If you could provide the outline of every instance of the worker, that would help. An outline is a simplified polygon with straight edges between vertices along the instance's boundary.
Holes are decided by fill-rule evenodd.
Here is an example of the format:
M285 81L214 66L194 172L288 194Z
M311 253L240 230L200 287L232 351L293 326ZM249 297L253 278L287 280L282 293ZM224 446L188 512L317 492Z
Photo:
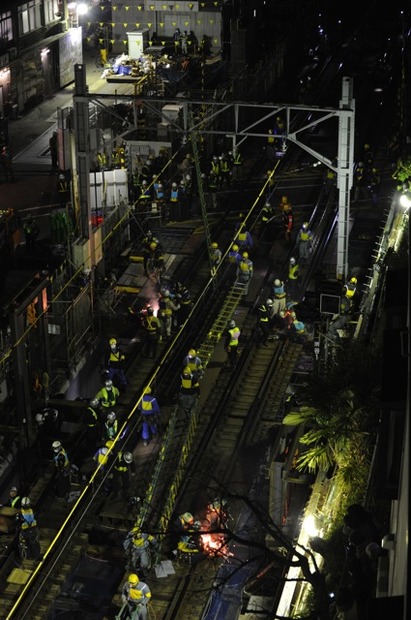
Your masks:
M272 294L273 298L273 305L271 314L271 318L280 315L281 311L285 310L286 306L286 292L284 282L276 277L273 284Z
M217 267L221 264L222 253L218 246L218 242L212 242L210 248L211 273L212 276L215 275Z
M40 556L40 552L39 533L36 519L33 511L31 507L31 502L29 497L23 497L21 501L21 506L18 513L16 515L16 535L18 539L18 546L21 559L30 559L37 560Z
M212 174L216 184L216 190L220 189L222 180L221 177L221 164L219 158L215 155L214 155L211 162L210 177Z
M23 230L25 238L26 244L26 250L29 255L34 255L36 250L36 241L40 233L40 229L35 219L31 213L28 213L27 218L23 225Z
M267 141L266 145L266 149L267 157L269 164L273 164L275 160L276 149L275 148L275 140L274 131L271 127L268 131Z
M180 328L189 316L193 303L189 289L181 282L177 282L175 288L175 297L178 301L180 307L178 311L178 321Z
M0 504L0 507L20 508L21 504L21 498L18 492L18 488L16 486L12 486L9 491L9 496L7 500L6 500L4 504Z
M147 387L138 406L138 411L142 418L142 433L143 445L147 446L150 440L156 436L158 432L160 415L161 415L161 410L156 397L153 396L151 387Z
M243 162L242 155L238 147L233 149L232 162L232 177L233 181L241 181L242 177L242 170Z
M99 400L94 397L90 399L87 407L84 411L84 415L83 420L86 427L87 437L87 443L94 448L96 444L100 434L100 421Z
M289 196L283 195L281 198L279 205L280 212L283 213L285 209L291 208L292 210L292 205L288 197Z
M306 262L309 258L312 247L313 236L311 231L309 228L309 222L304 222L301 227L298 237L298 241L299 257L301 263Z
M290 298L295 302L298 295L299 281L299 264L295 258L291 257L289 261L287 282L288 286L288 291Z
M369 170L372 168L374 157L370 144L366 143L363 147L362 159L365 163L365 167Z
M210 172L207 178L202 176L203 182L206 186L209 197L208 204L209 208L213 210L217 210L218 206L218 178L215 172L211 171Z
M158 343L161 338L162 325L160 319L154 315L154 309L150 306L149 306L146 313L143 317L143 325L145 332L145 346L144 353L146 357L154 359L157 355Z
M263 346L267 346L267 341L270 334L270 313L273 302L270 298L267 301L260 304L257 309L256 339L257 347Z
M179 551L181 553L199 553L199 537L198 533L201 526L200 522L195 520L193 514L190 512L184 512L178 516L173 525L174 535L174 544L175 548L172 554L177 555Z
M189 367L185 367L181 375L181 384L179 394L179 402L187 417L191 415L193 411L200 394L200 388L198 380Z
M283 218L284 236L287 244L291 244L292 240L292 233L294 225L294 216L293 216L291 204L285 204L283 208Z
M106 470L109 459L109 448L106 444L97 450L94 455L93 459L98 466L100 466L100 474L104 474L105 470ZM113 442L106 442L111 446Z
M183 359L183 369L187 367L191 370L196 379L201 379L204 375L204 371L201 358L198 355L195 349L190 349L187 354Z
M371 198L372 203L375 207L378 204L380 191L380 185L381 179L379 171L376 167L372 167L371 172L369 178L369 185L368 187Z
M236 274L238 264L241 259L241 254L239 251L239 246L236 244L232 244L231 248L228 253L227 259L230 265L230 271L231 269L235 276Z
M292 321L291 326L290 338L295 342L302 343L306 340L306 327L304 322L300 320L295 316Z
M237 277L236 281L244 287L243 295L245 296L248 294L249 286L251 280L253 275L253 262L249 258L248 252L243 252L242 255L241 260L238 262L236 276Z
M60 441L56 440L52 444L54 468L55 470L55 483L54 487L55 493L58 498L67 500L69 495L71 486L70 477L70 462L66 451L63 447Z
M259 240L263 239L267 242L273 242L272 233L272 224L274 216L274 210L270 202L266 201L261 211L260 216L260 225Z
M110 494L115 498L128 499L129 495L131 480L131 475L130 468L133 462L133 454L128 451L121 451L117 454L112 471L112 476Z
M343 287L343 295L348 301L348 310L346 311L351 311L353 307L357 292L357 286L358 280L354 275L346 283Z
M135 573L129 575L127 582L123 585L122 592L122 602L127 608L130 620L147 620L148 615L147 606L151 599L151 592L149 586L139 579L139 578Z
M353 203L358 202L361 200L366 200L369 198L368 185L368 172L365 166L364 162L360 161L354 168L353 182L354 194L353 199Z
M221 181L222 185L229 187L231 183L231 175L230 162L228 157L224 152L220 157L220 165Z
M238 350L239 340L241 335L241 331L237 326L235 320L231 320L228 322L227 329L225 335L225 340L224 347L228 355L229 360L231 368L235 368L237 364L238 356Z
M104 425L104 440L114 440L117 434L118 430L118 421L115 412L111 410L107 416Z
M146 235L142 241L142 245L143 263L144 275L148 276L148 271L147 266L149 260L152 256L153 251L151 247L151 243L156 243L158 248L162 249L160 242L154 235L151 230L148 230Z
M171 330L177 319L177 315L175 314L180 308L180 304L172 299L170 293L169 289L163 289L159 301L159 305L160 307L159 312L160 318L163 324L166 337L167 336L171 336Z
M153 564L152 559L152 551L158 553L160 548L158 541L154 536L146 532L142 532L139 527L135 527L129 531L123 543L123 547L130 559L129 562L133 570L138 571L141 575L145 577Z
M225 528L229 519L228 503L226 499L222 498L218 498L207 504L206 511L206 519L209 523L209 530L217 530Z
M176 182L172 182L172 184L169 192L168 203L168 207L167 222L177 222L181 220L181 214L180 199L179 190L178 186Z
M248 252L252 250L254 244L252 235L246 228L239 223L236 227L237 230L239 230L238 234L236 238L236 242L239 247L239 251L242 252L246 251Z
M120 347L116 338L111 338L109 341L110 350L107 362L108 373L109 379L118 384L119 390L125 392L128 382L125 373L124 367L125 361L125 355Z
M103 386L96 395L95 397L99 402L103 409L113 409L117 402L118 397L120 393L117 387L113 385L112 379L106 379Z

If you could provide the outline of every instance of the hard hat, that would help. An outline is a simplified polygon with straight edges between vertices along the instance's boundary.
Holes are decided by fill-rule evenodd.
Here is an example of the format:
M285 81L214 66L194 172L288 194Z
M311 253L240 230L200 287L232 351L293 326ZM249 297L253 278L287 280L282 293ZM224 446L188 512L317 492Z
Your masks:
M215 154L213 157L214 162L215 161L217 160L217 156Z
M187 173L186 177L185 177L187 181L190 181L191 180L191 176L188 174Z
M186 367L185 367L182 374L184 378L191 377L192 375L191 370L188 366Z
M286 196L282 196L281 201L284 202L288 202L288 197Z
M147 387L144 391L144 394L151 394L152 392L151 387Z
M58 452L62 447L62 445L60 441L55 441L52 443L52 447L53 451Z
M107 421L109 422L113 422L116 418L116 416L114 412L110 412L107 417Z
M142 183L142 185L147 185L147 181L145 180L143 180Z
M113 383L111 379L107 379L105 382L105 385L106 389L112 389L113 385Z
M147 308L147 313L148 315L152 315L154 314L154 310L151 306Z
M108 440L107 442L106 440L105 447L109 449L113 446L113 440Z
M281 281L279 279L275 279L274 282L274 286L278 287L281 286Z
M132 585L137 585L139 582L139 577L136 575L138 574L130 574L128 578L128 583Z
M110 346L118 344L117 343L117 342L115 338L111 338L109 342Z
M195 357L196 355L196 350L192 349L190 349L188 353L188 356L191 357Z
M12 486L10 489L10 493L12 492L16 492L17 494L18 490L16 486Z
M127 463L129 464L133 461L133 457L132 453L127 451L128 452L124 452L123 456L123 460Z
M59 178L60 180L64 180L65 178L64 174L60 173L59 176Z
M183 178L180 182L180 186L185 186L185 182Z
M30 498L28 497L23 497L21 502L21 506L24 508L26 508L30 507L31 503Z
M271 207L271 203L267 201L265 204L265 208L266 207L270 208Z
M292 310L290 313L291 317L294 319L296 318L296 314L295 311Z
M364 163L360 161L358 164L358 167L364 167Z
M44 417L42 413L37 413L35 417L35 421L39 424L43 424L44 420Z
M148 230L146 236L148 237L152 237L153 235L152 231L150 230Z
M277 122L281 122L282 121L281 117L277 116L276 119Z
M158 185L158 189L163 189L163 186L160 182Z
M357 279L356 277L352 277L350 280L350 283L353 284L357 284Z
M155 242L151 242L149 247L150 247L151 250L155 250L157 247L157 243Z
M177 183L175 182L173 182L172 185L173 188L176 188L177 187Z
M242 256L244 259L248 259L249 255L248 252L243 252Z
M157 175L155 174L153 174L152 177L152 179L155 179L153 180L157 179Z
M181 521L182 521L185 523L190 523L190 524L194 522L194 518L192 514L189 512L184 512L180 517Z
M366 143L365 145L364 143L364 149L366 149L366 150L370 148L370 145Z
M170 296L170 292L167 288L166 290L164 290L163 295L164 297L168 297Z
M293 257L291 257L289 262L290 262L291 265L294 265L296 263L296 259Z
M232 245L232 249L233 251L237 251L239 250L239 246L235 244Z
M107 447L102 447L100 450L101 454L103 455L107 455L109 450Z
M308 226L308 222L304 222L302 226L303 230L307 230Z
M215 242L214 241L211 245L212 250L213 249L217 249L218 248L218 244Z
M269 307L273 306L274 303L272 299L269 298L268 300L267 298L266 305Z
M89 404L90 406L95 407L99 405L99 400L96 398L92 398L91 400L90 398Z
M230 320L228 323L229 328L233 328L237 325L236 324L234 320Z

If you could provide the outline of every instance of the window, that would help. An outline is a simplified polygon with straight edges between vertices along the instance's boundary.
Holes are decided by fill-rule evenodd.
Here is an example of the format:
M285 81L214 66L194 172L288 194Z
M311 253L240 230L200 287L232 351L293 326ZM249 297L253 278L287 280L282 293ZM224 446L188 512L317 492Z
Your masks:
M44 0L44 5L45 25L55 21L59 18L58 13L59 11L58 0Z
M42 26L41 19L41 0L29 0L31 1L21 4L18 8L18 17L19 31L20 35L27 34L41 27Z
M0 14L0 45L5 42L12 41L14 37L13 36L12 24L11 11L7 11Z

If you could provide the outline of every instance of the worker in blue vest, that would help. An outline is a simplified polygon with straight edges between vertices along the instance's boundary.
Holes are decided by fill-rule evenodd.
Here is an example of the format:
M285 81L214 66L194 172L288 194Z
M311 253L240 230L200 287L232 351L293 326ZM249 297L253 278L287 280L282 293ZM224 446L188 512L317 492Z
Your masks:
M238 263L236 277L237 277L236 282L244 287L244 297L248 294L249 287L253 274L253 263L249 257L248 252L243 252L241 259Z
M147 446L150 440L157 435L159 426L159 420L161 412L157 399L152 394L152 390L148 386L145 390L138 407L138 411L142 417L142 433L143 445Z
M176 182L173 182L169 191L168 202L168 212L167 221L172 222L177 222L181 220L180 190Z

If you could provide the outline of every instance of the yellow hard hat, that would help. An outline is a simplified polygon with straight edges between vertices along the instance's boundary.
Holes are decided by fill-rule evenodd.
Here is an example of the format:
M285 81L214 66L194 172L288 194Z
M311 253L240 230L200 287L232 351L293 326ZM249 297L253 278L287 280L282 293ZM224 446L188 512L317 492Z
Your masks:
M183 372L183 376L186 377L186 376L191 377L192 375L191 370L188 366L184 368Z
M218 248L218 244L215 242L214 241L211 245L212 250L213 249L217 249Z
M111 338L109 342L110 346L113 345L117 344L117 342L115 338Z
M137 574L130 574L128 578L128 583L132 585L137 585L139 582L139 578Z
M152 390L151 391L151 387L147 387L144 392L144 394L151 394Z
M189 512L184 512L180 517L181 521L182 521L185 523L190 523L190 524L194 522L194 518L192 514Z
M151 242L150 244L150 248L151 250L155 250L157 247L157 243L155 242Z
M112 440L108 440L107 442L106 440L105 447L110 449L113 445L114 442Z
M250 256L249 255L248 252L244 252L242 255L243 258L246 259Z
M237 251L239 250L239 246L235 244L232 245L232 249L233 251Z
M195 357L196 355L196 350L192 349L190 349L188 353L188 356L191 357Z

